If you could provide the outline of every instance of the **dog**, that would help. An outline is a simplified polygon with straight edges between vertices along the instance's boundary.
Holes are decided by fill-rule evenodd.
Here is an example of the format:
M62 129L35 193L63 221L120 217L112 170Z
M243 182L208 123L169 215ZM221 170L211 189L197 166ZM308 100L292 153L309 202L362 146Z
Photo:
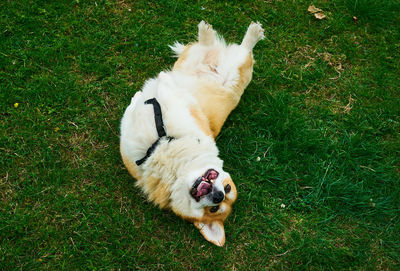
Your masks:
M120 150L123 162L131 175L137 180L137 184L150 201L162 208L170 209L178 216L194 224L200 231L206 240L218 246L223 246L225 242L225 232L223 223L230 213L237 196L237 189L228 172L223 171L223 162L218 156L218 151L215 140L229 114L237 105L252 76L254 61L252 51L257 42L264 38L264 31L260 23L251 22L241 44L227 44L207 22L201 21L198 26L198 41L184 45L178 42L170 47L178 58L171 71L163 71L156 77L146 81L141 91L136 92L122 118L121 123Z

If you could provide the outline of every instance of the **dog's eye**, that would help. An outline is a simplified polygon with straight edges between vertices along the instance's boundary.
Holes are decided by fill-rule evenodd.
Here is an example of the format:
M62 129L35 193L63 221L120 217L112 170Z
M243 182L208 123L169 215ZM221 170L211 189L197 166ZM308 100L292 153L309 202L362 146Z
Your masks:
M219 208L219 204L218 206L213 206L210 210L211 213L217 212Z
M231 186L228 184L227 184L224 189L225 193L229 193L231 190Z

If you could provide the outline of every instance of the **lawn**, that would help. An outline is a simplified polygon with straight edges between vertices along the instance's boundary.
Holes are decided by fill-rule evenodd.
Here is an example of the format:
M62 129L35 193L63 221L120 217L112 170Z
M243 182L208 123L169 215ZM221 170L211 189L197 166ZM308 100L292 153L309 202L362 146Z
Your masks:
M399 0L277 1L156 1L66 0L54 1L2 0L0 4L0 243L0 270L348 270L400 270L400 4ZM204 18L230 42L240 42L250 21L259 21L264 25L266 38L254 49L255 64L253 78L236 110L230 116L216 141L226 170L230 172L238 188L239 196L231 215L225 223L226 245L221 249L204 240L196 228L168 211L158 209L148 202L124 167L119 154L119 121L131 98L142 86L145 80L172 66L174 59L168 45L176 41L187 43L196 39L197 25ZM310 4L322 9L327 18L319 20L307 11Z

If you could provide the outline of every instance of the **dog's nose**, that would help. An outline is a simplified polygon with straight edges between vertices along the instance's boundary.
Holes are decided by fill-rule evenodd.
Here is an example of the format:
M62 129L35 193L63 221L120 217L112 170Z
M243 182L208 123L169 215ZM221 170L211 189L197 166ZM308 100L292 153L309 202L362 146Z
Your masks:
M224 198L224 193L221 191L219 191L215 193L212 198L213 203L215 203L216 204L221 202Z

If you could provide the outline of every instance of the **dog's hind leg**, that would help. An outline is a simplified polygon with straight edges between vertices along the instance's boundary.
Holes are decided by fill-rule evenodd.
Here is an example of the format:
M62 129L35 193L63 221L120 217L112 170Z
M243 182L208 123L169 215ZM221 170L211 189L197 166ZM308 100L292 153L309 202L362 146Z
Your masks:
M213 46L217 44L217 42L221 42L221 39L217 39L217 34L215 30L213 30L212 26L204 21L201 21L198 25L198 43L190 44L184 46L180 44L176 43L172 46L170 46L175 53L175 55L179 57L174 65L173 70L183 70L187 72L191 72L196 73L205 71L209 72L210 69L207 65L215 66L215 62L217 61L217 51L213 50Z
M201 21L198 26L198 31L199 29L198 36L199 44L202 45L206 46L210 46L214 44L216 40L216 32L217 31L213 30L212 26L204 21Z
M252 22L248 28L246 33L240 46L239 45L240 50L236 53L238 59L242 58L242 60L238 62L241 63L237 68L237 73L235 71L230 74L235 75L231 78L233 83L232 87L240 97L242 95L244 90L247 86L251 80L252 76L254 60L253 61L252 51L257 42L264 39L264 30L259 22L256 23ZM246 54L241 54L240 51L244 49Z
M253 51L252 50L258 41L264 39L264 31L261 24L258 22L256 23L252 22L248 28L248 29L245 35L241 44L241 45L249 51Z

